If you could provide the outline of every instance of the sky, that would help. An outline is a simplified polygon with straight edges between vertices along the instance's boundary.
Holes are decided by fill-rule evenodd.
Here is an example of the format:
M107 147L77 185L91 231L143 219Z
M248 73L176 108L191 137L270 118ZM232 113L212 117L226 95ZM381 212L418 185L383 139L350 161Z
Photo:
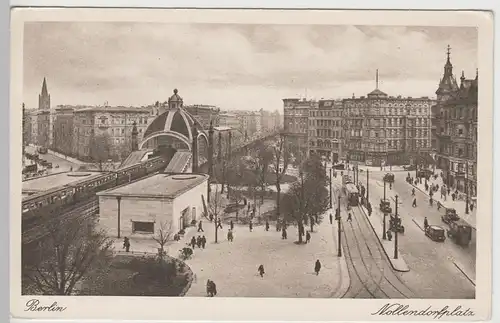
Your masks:
M333 25L254 25L232 24L191 24L64 22L25 23L24 44L24 101L28 109L37 108L43 78L46 77L52 108L59 104L86 105L103 105L105 101L112 106L141 106L167 100L175 87L186 104L213 104L224 110L282 110L284 98L342 98L365 95L375 88L375 70L379 69L379 88L387 94L417 97L424 96L434 97L446 59L446 46L451 45L451 59L458 82L463 69L467 78L474 78L477 66L477 32L475 28L453 27L388 27Z

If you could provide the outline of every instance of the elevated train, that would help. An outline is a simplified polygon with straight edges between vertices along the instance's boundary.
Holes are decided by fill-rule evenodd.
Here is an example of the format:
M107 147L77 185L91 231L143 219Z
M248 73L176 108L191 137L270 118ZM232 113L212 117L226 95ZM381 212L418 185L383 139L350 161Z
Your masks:
M72 208L78 203L86 201L100 191L121 185L164 169L167 165L167 161L163 156L158 156L139 163L124 167L114 171L104 172L99 176L69 184L46 191L34 194L27 197L22 201L22 221L23 231L42 218L62 211L66 208Z

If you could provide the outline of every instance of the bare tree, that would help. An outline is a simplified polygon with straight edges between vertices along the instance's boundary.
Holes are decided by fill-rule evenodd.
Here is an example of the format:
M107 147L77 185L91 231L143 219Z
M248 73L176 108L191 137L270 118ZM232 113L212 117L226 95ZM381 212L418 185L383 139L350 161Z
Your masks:
M208 208L209 208L208 212L213 216L215 228L215 243L219 242L218 241L218 221L220 216L223 212L223 200L222 195L219 191L218 185L217 184L215 192L212 193L210 201Z
M256 148L254 154L247 159L250 167L253 171L255 175L256 185L260 188L261 194L261 203L263 203L266 185L266 176L269 172L269 167L273 160L273 153L271 149L263 143L260 143Z
M97 167L99 171L103 171L109 165L109 161L112 157L112 144L110 136L107 134L101 134L99 135L92 135L90 143L90 151L89 156L93 162Z
M81 217L62 221L51 221L46 228L48 234L44 244L39 250L39 259L23 264L23 275L26 280L31 282L38 293L45 295L69 295L73 294L75 287L88 273L90 268L98 262L107 257L112 241L107 237L103 231L94 231L91 220Z
M154 237L153 235L153 240L157 242L160 247L158 249L158 255L159 259L162 263L166 254L165 247L166 244L173 239L174 234L172 228L173 230L172 222L168 221L169 222L160 222L160 224L155 235Z
M273 163L272 167L275 178L275 184L277 192L276 202L277 208L277 216L280 217L280 203L281 183L282 179L286 172L291 159L291 155L289 150L286 144L284 136L280 136L278 142L272 147L273 151Z

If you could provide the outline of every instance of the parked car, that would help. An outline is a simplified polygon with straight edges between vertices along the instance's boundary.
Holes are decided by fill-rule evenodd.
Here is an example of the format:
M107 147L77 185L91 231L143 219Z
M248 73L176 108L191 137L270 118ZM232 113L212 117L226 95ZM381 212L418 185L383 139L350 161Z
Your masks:
M406 171L413 171L417 168L416 167L415 165L410 165L406 166L403 166L403 169Z
M417 172L417 177L424 178L429 178L434 174L432 170L426 169L422 169Z
M391 214L389 224L389 229L394 232L398 232L399 233L404 234L405 230L404 226L402 225L402 221L400 216L396 217L396 216Z
M53 167L51 162L48 162L47 161L46 166L48 169L52 169L52 167Z
M395 177L393 173L386 173L384 176L383 180L386 182L391 183L393 183L395 179Z
M380 199L380 205L379 203L380 210L381 212L386 213L392 213L392 209L390 205L390 201L386 199Z
M460 220L460 218L454 208L448 208L447 207L446 212L441 218L444 223L449 224L452 222L454 222Z
M425 235L431 239L431 240L440 242L444 242L446 238L445 233L445 229L440 226L434 225L429 225L425 230Z
M471 240L472 236L472 227L462 220L458 220L456 221L450 222L450 228L447 232L447 236L451 239L457 244L463 246L467 246Z

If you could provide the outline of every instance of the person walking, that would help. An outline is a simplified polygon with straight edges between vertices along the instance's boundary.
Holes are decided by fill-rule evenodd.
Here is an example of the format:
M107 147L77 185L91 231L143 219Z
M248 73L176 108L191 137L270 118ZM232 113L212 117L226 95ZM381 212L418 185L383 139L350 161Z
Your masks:
M190 243L193 249L195 248L196 244L196 238L193 236L191 239L191 243Z
M227 239L229 242L233 242L234 237L233 235L233 231L231 230L229 230L227 234Z
M306 234L306 244L310 242L311 236L309 231L307 231Z
M221 221L220 217L217 221L217 228L222 229L223 229L221 222Z
M206 237L203 235L201 239L202 247L204 249L205 249L206 243Z
M269 231L269 223L267 219L266 218L265 227L265 231Z
M253 228L253 224L251 220L250 219L249 226L249 231L252 232Z
M208 297L213 297L212 288L211 280L209 279L208 278L206 285L206 292Z
M230 222L230 230L233 230L234 228L234 224L232 220Z
M258 272L261 277L263 277L264 273L265 273L264 268L265 267L261 264L258 268Z
M416 208L417 206L416 198L413 199L412 207Z
M387 230L386 234L387 236L388 241L392 241L392 234L391 230Z
M123 248L127 251L125 252L129 252L130 250L130 241L128 237L124 237Z
M319 275L319 273L321 269L321 264L319 260L320 259L316 260L315 264L315 268L314 268L316 275Z
M352 222L352 214L349 212L348 214L347 221Z
M415 196L415 188L412 188L412 196Z
M287 239L287 232L285 227L283 227L282 230L282 239Z
M204 232L203 228L202 227L202 221L200 220L198 224L198 228L197 232Z
M330 224L334 223L333 222L333 217L331 212L329 215Z
M425 217L424 220L424 229L427 229L428 227L429 226L427 217Z
M201 248L202 242L201 236L198 236L196 239L196 244L198 248Z

